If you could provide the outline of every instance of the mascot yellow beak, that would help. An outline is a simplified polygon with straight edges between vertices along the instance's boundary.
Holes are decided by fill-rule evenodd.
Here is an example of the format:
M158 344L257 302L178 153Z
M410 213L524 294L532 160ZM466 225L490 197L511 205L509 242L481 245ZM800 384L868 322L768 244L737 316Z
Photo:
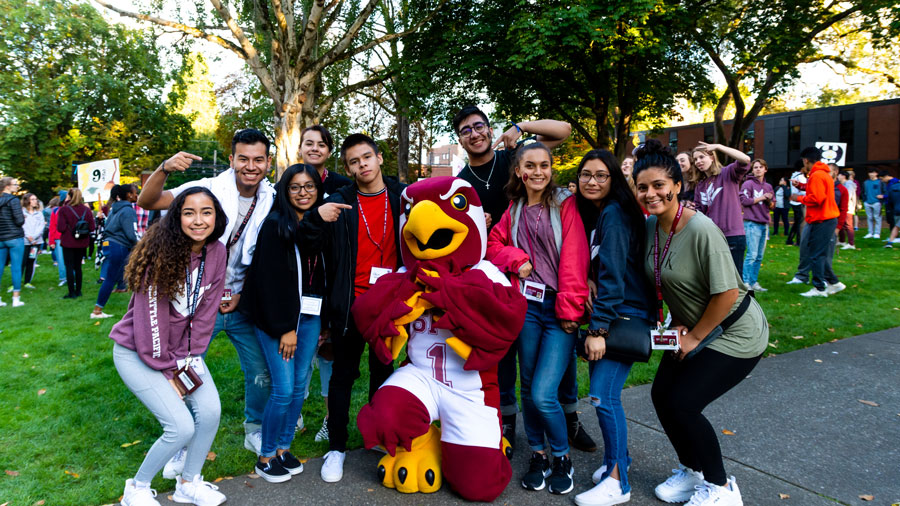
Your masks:
M468 233L468 228L462 223L450 217L435 203L431 201L422 201L413 207L403 229L403 238L407 246L414 257L421 260L428 260L447 256L454 252L464 241Z

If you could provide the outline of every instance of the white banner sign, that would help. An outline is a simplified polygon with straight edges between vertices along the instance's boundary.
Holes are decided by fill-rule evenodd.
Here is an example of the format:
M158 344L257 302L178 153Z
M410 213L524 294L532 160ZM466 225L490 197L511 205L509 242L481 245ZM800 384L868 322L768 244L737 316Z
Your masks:
M111 188L120 182L119 159L109 159L83 164L77 166L78 188L82 191L83 197L85 202L94 202L100 200L104 202L108 200Z
M833 163L841 167L845 166L847 145L846 143L826 142L816 142L815 147L819 149L821 153L821 161L827 164Z

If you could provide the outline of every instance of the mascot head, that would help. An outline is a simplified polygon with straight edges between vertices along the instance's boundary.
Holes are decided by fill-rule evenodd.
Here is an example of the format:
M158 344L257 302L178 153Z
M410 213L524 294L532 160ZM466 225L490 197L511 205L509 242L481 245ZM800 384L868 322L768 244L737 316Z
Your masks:
M471 185L465 180L453 177L435 177L419 181L407 187L402 193L401 206L403 213L400 218L401 242L401 253L404 264L409 267L420 261L432 261L461 268L470 267L482 260L486 252L487 234L484 213L479 197Z

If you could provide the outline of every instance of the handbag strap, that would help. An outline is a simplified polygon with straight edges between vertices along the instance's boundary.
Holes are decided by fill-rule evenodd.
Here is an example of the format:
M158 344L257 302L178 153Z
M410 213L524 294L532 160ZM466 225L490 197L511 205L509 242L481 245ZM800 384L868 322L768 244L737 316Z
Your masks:
M750 304L750 300L755 297L755 292L749 289L746 293L744 298L734 312L733 312L720 323L719 327L721 327L723 332L728 330L728 328L736 322L746 311Z

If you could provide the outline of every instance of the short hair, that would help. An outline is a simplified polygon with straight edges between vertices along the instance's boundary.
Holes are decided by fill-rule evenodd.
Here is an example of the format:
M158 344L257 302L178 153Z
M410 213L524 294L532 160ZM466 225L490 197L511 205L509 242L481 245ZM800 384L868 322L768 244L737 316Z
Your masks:
M850 175L848 171L840 171L839 174L840 175L848 179L850 178Z
M878 177L881 177L890 176L890 173L886 170L882 170L878 172Z
M370 137L361 133L355 133L357 134L352 134L345 138L341 146L341 160L344 165L347 166L346 155L346 151L350 148L362 144L366 144L373 148L376 155L380 152L375 141Z
M263 143L266 148L266 154L269 154L271 143L267 136L260 131L252 128L248 128L246 129L238 130L234 135L231 142L231 151L233 155L237 144L245 144L250 145L258 143Z
M760 158L755 158L757 159L752 160L750 165L751 169L757 162L760 163L768 172L768 167L767 163L764 159Z
M869 173L873 173L873 172L877 174L879 172L877 168L872 167L866 172Z
M805 159L813 163L820 161L821 157L821 152L818 148L810 146L803 149L800 154L801 159Z
M462 108L452 119L452 126L455 134L459 134L459 125L468 117L474 114L479 115L484 121L486 125L490 126L489 119L483 111L474 105L469 105Z
M676 183L683 183L683 175L680 166L668 147L663 145L658 139L650 139L645 143L640 145L635 149L634 153L636 160L633 170L633 176L636 182L638 174L644 170L651 168L656 168L663 169L672 180Z
M314 131L319 132L321 136L323 141L327 145L330 152L333 152L334 148L334 145L332 136L327 128L321 125L317 124L318 125L313 125L302 130L301 137L301 144L306 133L310 131Z

